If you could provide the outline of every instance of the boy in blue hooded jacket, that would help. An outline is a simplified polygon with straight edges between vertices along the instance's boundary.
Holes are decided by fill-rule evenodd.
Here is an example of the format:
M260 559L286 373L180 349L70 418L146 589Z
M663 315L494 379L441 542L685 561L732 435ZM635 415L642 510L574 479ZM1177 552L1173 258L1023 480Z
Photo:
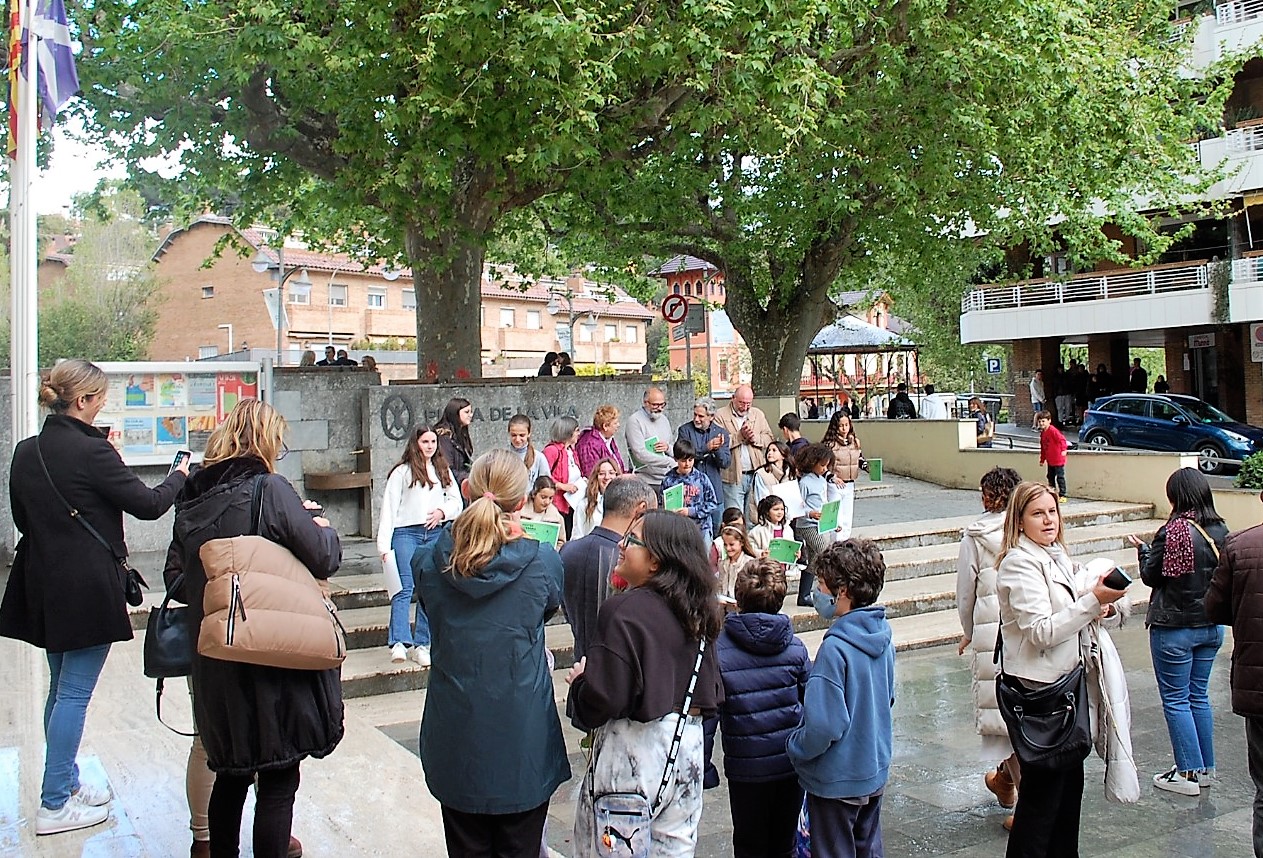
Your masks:
M883 855L880 810L892 753L892 709L894 701L894 653L891 630L883 607L874 604L884 584L885 565L880 550L870 540L850 539L829 546L812 564L817 586L812 592L813 606L824 619L833 621L819 649L806 689L802 722L787 740L787 752L806 791L813 858L853 858Z

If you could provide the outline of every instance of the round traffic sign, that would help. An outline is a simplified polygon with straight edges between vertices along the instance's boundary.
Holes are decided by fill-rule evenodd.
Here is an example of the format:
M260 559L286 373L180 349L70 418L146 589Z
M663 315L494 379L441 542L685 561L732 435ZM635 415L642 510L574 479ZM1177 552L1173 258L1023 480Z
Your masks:
M689 302L687 297L675 294L671 294L664 299L661 306L661 310L663 317L668 323L675 324L682 322L687 315Z

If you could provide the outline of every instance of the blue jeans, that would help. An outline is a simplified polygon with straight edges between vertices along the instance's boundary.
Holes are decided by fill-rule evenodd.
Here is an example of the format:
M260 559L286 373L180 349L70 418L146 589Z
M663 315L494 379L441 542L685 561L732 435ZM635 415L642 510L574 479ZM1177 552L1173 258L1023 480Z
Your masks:
M412 558L417 549L436 540L443 531L442 527L426 528L423 524L394 528L391 541L400 575L402 589L392 597L388 639L389 646L401 643L407 646L429 646L431 641L429 622L422 606L418 602L414 624L410 627L409 612L414 590L414 578L412 570Z
M79 771L76 760L83 732L87 708L110 649L109 643L98 646L58 653L48 652L47 657L50 670L50 685L44 713L46 752L41 797L42 806L51 810L61 809L79 787Z
M1149 629L1151 654L1177 768L1182 772L1214 768L1213 719L1208 697L1208 683L1216 655L1223 643L1223 629L1219 626L1184 628L1153 626Z
M750 514L748 508L749 497L753 489L753 482L756 476L749 474L742 474L740 478L740 482L736 484L723 483L723 497L724 509L736 507L742 511L743 517L749 519Z

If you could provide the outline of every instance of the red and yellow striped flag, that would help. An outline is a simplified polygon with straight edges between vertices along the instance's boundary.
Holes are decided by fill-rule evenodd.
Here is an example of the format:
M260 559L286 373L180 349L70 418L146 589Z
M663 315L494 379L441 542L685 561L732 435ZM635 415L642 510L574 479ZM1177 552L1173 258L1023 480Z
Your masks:
M7 152L9 158L17 158L18 116L20 85L20 73L23 49L21 23L21 4L24 0L10 0L9 58L8 79L9 86Z

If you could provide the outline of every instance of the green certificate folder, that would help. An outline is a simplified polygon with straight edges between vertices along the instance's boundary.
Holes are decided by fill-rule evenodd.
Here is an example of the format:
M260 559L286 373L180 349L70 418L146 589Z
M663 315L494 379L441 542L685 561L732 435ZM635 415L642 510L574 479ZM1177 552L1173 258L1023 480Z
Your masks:
M523 519L519 522L526 536L530 538L556 547L561 531L560 525L550 522Z
M663 491L665 509L669 511L674 511L684 509L684 492L685 486L682 484L678 484Z
M803 544L794 540L782 538L775 538L770 541L768 550L770 559L786 564L791 564L795 563Z
M659 438L656 436L652 436L644 441L644 448L647 453L652 454L657 454L656 447L659 442Z
M833 531L837 529L840 509L840 500L835 500L823 504L821 511L821 517L818 523L818 528L821 533Z

